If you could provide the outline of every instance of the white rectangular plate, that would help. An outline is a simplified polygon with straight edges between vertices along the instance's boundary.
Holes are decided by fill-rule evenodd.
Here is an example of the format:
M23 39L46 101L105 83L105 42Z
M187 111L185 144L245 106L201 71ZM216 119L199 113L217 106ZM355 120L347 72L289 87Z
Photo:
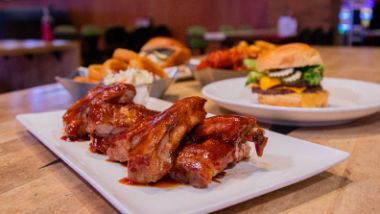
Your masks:
M126 176L127 170L119 164L106 161L107 157L89 152L87 143L71 143L60 140L63 126L61 119L64 111L53 111L55 112L37 113L18 115L17 119L35 136L94 187L121 212L136 213L202 213L209 212L224 208L284 187L315 175L344 160L349 156L347 153L334 149L276 133L270 131L266 131L269 141L262 158L258 158L253 151L249 161L239 163L231 169L226 170L226 175L219 183L213 182L207 189L197 189L190 186L182 185L172 188L162 188L131 186L120 184L118 180ZM150 98L147 107L156 110L162 110L168 107L170 103L158 99Z

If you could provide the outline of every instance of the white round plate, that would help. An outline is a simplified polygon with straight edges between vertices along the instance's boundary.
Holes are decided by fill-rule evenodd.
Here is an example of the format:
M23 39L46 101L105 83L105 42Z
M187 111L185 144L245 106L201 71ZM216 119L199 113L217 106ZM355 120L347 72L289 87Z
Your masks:
M372 83L361 81L347 79L333 78L324 78L322 85L330 94L327 108L306 108L290 107L270 106L257 103L257 95L251 92L250 88L245 87L245 82L246 78L236 78L216 82L209 84L202 89L203 95L209 99L214 101L221 106L227 109L243 114L256 116L259 121L275 124L297 126L321 126L343 124L374 113L380 110L380 85Z

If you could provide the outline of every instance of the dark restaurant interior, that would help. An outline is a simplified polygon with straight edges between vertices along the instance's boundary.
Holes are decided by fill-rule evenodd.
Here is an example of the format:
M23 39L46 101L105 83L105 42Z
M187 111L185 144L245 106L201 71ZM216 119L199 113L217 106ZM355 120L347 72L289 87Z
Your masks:
M25 50L16 55L25 55L21 57L7 55L6 50L2 55L2 77L0 87L3 92L54 82L54 76L46 73L66 75L80 64L86 66L90 64L99 63L110 57L116 48L126 48L138 52L143 45L151 38L158 36L165 36L172 37L184 43L197 55L203 54L219 48L228 48L242 40L249 42L257 40L262 40L278 44L293 42L302 42L313 45L340 46L375 46L379 45L379 8L373 0L364 1L314 0L305 2L301 1L272 1L260 0L256 1L240 0L236 2L211 0L207 1L184 1L179 4L174 1L85 1L72 1L14 0L14 1L0 1L0 31L1 47L5 48L12 45L15 40L29 40L29 46L38 41L44 41L42 27L43 17L47 17L51 34L46 40L66 40L78 42L80 50L79 59L66 59L63 52L53 50L49 51L49 58L56 58L64 66L60 69L55 66L40 62L38 54L29 53ZM49 77L31 77L31 79L20 79L18 83L11 83L6 80L5 76L9 77L11 68L22 70L28 68L34 70L32 73L49 75ZM279 24L281 17L292 17L295 24L291 30L280 32ZM45 71L48 67L54 71ZM39 65L41 68L31 68Z
M69 212L94 213L378 213L380 206L379 156L380 144L380 1L376 0L186 0L0 0L0 213L65 213Z

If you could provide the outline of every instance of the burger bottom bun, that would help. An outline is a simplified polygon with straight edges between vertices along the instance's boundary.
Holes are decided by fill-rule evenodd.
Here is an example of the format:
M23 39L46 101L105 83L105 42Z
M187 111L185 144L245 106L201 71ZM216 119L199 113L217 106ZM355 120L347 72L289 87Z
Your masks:
M319 107L323 107L327 105L328 97L329 93L327 91L323 90L319 90L319 91L308 93L299 93L301 94L295 93L288 94L270 95L258 94L258 102L262 104L269 105L277 106L296 107L304 107L308 108Z

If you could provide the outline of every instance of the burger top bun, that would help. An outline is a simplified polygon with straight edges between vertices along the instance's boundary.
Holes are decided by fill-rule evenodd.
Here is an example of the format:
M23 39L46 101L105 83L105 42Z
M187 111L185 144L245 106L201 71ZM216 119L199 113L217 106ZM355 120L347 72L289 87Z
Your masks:
M256 65L257 70L262 72L263 71L267 71L277 69L281 69L299 67L310 66L314 65L323 64L323 62L317 50L304 43L291 43L285 45L279 46L272 50L260 55L257 60Z

